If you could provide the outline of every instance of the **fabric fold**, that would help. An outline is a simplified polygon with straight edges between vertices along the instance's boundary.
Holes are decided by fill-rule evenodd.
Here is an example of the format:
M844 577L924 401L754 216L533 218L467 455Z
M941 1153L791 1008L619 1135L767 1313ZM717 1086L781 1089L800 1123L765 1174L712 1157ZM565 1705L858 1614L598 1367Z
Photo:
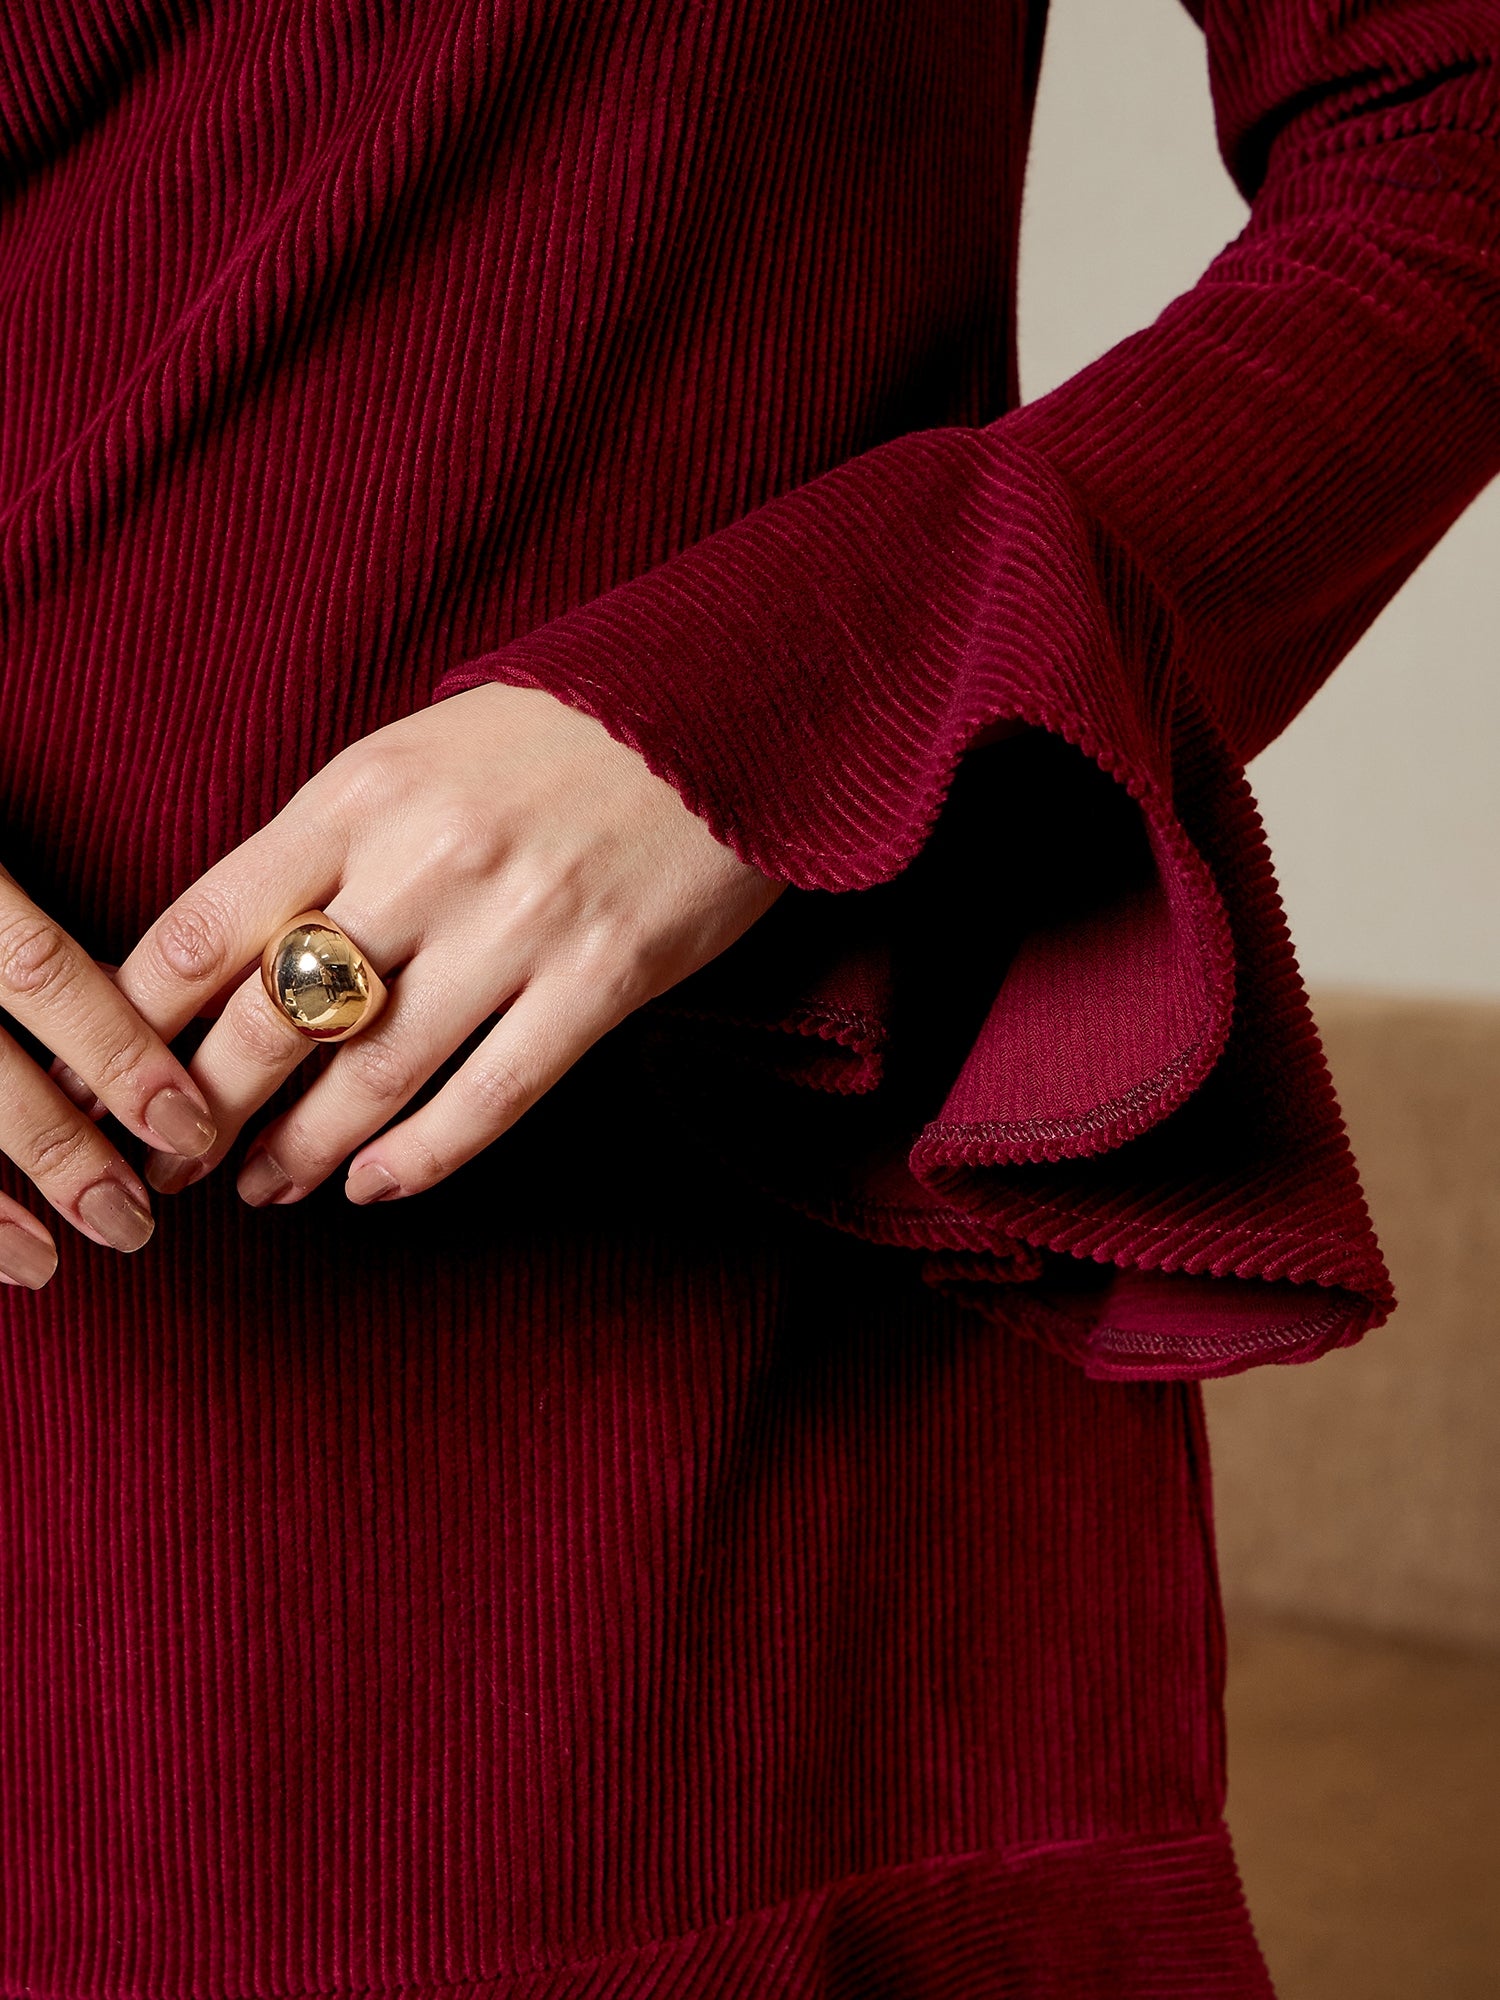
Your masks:
M1420 9L1374 7L1289 28L1285 8L1203 7L1221 149L1252 210L1246 230L1160 318L1056 390L989 423L904 432L782 493L641 573L440 677L436 699L494 680L540 688L596 717L743 858L792 886L771 920L657 1008L678 1042L664 1053L699 1127L768 1186L839 1227L924 1248L934 1280L1015 1318L1020 1283L1033 1329L1095 1373L1204 1375L1320 1353L1380 1323L1393 1303L1287 934L1244 764L1289 720L1500 463L1500 297L1494 151L1500 113L1493 30L1485 8L1452 0Z
M764 1186L832 1225L927 1252L932 1282L1014 1317L1016 1284L1028 1284L1027 1321L1095 1372L1213 1371L1221 1359L1164 1310L1161 1355L1092 1348L1086 1320L1108 1318L1110 1292L1048 1291L1044 1257L1252 1280L1293 1265L1341 1291L1340 1310L1319 1322L1318 1349L1372 1325L1390 1294L1311 1035L1285 936L1267 946L1262 908L1243 916L1239 941L1226 897L1271 893L1268 863L1243 871L1255 815L1209 729L1189 726L1172 615L1137 565L1035 453L994 433L947 431L910 435L760 509L662 566L444 678L439 699L490 679L543 688L595 715L672 784L723 840L794 887L762 926L656 1007L658 1070L697 1129ZM1254 1060L1190 1121L1180 1116L1218 1066L1235 1034L1237 1014L1291 1042L1286 1087L1315 1107L1304 1153L1254 1110ZM1284 1311L1261 1296L1223 1308L1237 1366L1261 1357L1252 1329L1270 1315L1264 1358L1285 1357ZM828 600L828 576L848 577L852 543L871 587ZM992 722L1022 723L1022 734L969 750ZM1314 1234L1328 1240L1311 1262L1292 1248ZM1224 849L1225 878L1205 859L1204 839Z

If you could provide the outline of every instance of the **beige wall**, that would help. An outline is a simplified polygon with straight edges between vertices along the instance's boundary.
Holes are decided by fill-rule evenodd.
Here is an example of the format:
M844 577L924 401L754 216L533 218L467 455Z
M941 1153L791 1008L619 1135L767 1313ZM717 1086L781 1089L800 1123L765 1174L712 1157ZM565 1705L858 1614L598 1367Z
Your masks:
M1389 1327L1309 1368L1263 1368L1208 1388L1221 1559L1229 1600L1264 1611L1500 1649L1500 486L1493 486L1462 519L1299 717L1252 768L1293 932L1375 1219L1403 1303ZM1125 334L1148 323L1242 225L1246 211L1215 153L1202 37L1175 0L1053 0L1023 237L1021 348L1023 393L1040 394Z
M1310 983L1500 997L1500 486L1491 488L1411 580L1322 691L1252 769L1303 970ZM1242 225L1246 210L1215 153L1202 37L1176 0L1053 0L1023 234L1021 339L1024 393L1041 393L1123 335L1149 322Z

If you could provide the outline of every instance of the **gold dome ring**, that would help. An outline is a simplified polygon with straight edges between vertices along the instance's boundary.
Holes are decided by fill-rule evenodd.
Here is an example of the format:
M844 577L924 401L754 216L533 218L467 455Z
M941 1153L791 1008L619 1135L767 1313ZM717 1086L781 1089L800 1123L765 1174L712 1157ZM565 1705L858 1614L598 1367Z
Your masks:
M261 960L261 978L266 993L283 1018L302 1035L321 1043L343 1041L373 1023L388 998L386 986L348 935L322 911L314 909L300 912L268 942Z

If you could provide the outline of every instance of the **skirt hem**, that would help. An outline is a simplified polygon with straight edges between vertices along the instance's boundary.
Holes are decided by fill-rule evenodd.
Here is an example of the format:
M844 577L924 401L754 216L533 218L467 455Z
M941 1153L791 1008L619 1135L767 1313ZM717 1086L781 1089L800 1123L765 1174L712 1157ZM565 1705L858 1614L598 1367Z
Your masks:
M1115 1837L927 1858L845 1877L693 1931L612 1948L590 1958L463 1978L340 1984L292 1989L267 1984L232 2000L568 2000L911 2000L1098 2000L1275 2000L1249 1917L1227 1828L1218 1826L1168 1835ZM50 1993L28 1983L23 2000L164 2000L162 1995ZM230 2000L226 1995L200 1994L192 2000Z

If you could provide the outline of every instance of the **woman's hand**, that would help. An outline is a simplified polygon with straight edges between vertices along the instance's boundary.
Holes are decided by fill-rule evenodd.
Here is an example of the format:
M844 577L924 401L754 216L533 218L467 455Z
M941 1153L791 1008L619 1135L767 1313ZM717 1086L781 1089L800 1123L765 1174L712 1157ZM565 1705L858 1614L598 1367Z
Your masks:
M50 1077L13 1037L0 1030L0 1149L28 1175L54 1209L95 1242L124 1252L139 1249L154 1228L147 1189L93 1121L107 1110L147 1145L193 1155L214 1144L213 1117L183 1067L92 957L29 898L8 872L0 866L0 1010L55 1052L61 1064ZM58 1261L55 1241L46 1226L19 1203L0 1194L0 1280L36 1289L48 1281Z
M354 743L318 772L271 822L209 870L155 922L118 971L119 990L168 1041L194 1016L225 1003L190 1064L219 1124L216 1144L194 1159L153 1159L147 1177L163 1193L185 1187L219 1162L246 1121L313 1048L265 997L257 966L267 939L302 908L319 907L344 928L391 986L383 1014L343 1045L300 1100L259 1134L236 1185L250 1204L290 1203L318 1185L378 1130L382 1135L352 1161L345 1193L361 1203L430 1189L505 1131L608 1029L722 951L770 907L782 888L718 842L669 787L595 721L540 691L492 684L448 698ZM500 1021L425 1105L386 1132L385 1125L474 1030L502 1008Z

